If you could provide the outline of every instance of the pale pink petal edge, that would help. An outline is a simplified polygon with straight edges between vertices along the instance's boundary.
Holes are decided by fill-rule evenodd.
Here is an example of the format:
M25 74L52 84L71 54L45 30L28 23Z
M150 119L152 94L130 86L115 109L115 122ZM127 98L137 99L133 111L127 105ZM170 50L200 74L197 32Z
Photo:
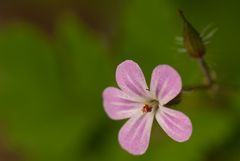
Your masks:
M179 111L175 110L165 107L159 107L159 108L155 116L156 116L156 119L159 124L169 137L178 142L184 142L190 139L192 132L192 124L190 119L183 113Z

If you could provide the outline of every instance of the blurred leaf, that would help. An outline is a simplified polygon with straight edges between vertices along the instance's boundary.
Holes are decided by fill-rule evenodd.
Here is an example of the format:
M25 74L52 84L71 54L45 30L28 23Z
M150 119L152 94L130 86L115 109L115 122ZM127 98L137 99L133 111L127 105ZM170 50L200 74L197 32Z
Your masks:
M107 86L106 82L112 82L112 79L106 79L111 73L113 74L111 65L107 59L107 52L104 48L100 40L96 38L80 24L76 18L72 16L68 16L59 21L60 26L56 35L56 43L51 41L35 28L24 24L12 25L2 29L0 35L1 71L1 114L8 122L11 138L16 145L26 153L27 158L37 160L67 160L70 158L78 157L78 155L73 155L71 150L80 141L81 146L84 138L102 116L103 110L101 100L101 91Z

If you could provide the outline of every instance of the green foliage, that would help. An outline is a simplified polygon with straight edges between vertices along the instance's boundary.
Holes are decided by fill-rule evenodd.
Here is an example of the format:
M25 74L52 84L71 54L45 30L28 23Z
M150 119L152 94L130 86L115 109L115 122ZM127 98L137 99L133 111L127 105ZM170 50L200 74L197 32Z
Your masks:
M120 20L120 36L114 49L117 54L112 56L110 50L105 46L105 42L73 15L61 16L56 25L56 30L53 37L48 37L36 27L21 23L8 25L0 28L0 116L7 128L8 139L14 149L20 149L23 158L27 161L63 161L96 160L133 161L137 160L188 161L201 161L208 160L209 156L218 160L229 160L236 161L239 157L238 151L240 147L239 141L234 142L238 137L234 134L239 133L238 123L240 105L239 98L240 77L238 73L239 49L238 45L240 36L238 30L240 23L236 21L239 13L235 10L238 2L226 5L230 8L225 8L225 4L215 1L210 3L216 4L215 8L204 8L204 14L200 8L192 9L194 2L177 1L141 0L133 0L128 2L123 10ZM185 54L175 52L177 47L174 43L174 37L180 35L181 27L180 19L177 14L177 8L178 4L193 22L194 26L204 25L214 21L220 29L213 41L208 48L206 55L211 67L216 70L217 75L220 86L220 92L216 93L206 92L196 92L184 94L181 104L173 106L188 114L192 120L194 128L191 140L185 143L177 143L171 140L155 123L153 128L150 146L146 154L140 157L131 156L120 147L117 141L117 134L124 121L115 122L109 119L103 111L102 102L102 92L105 87L115 85L115 69L117 64L126 59L132 59L139 63L149 81L152 69L159 64L170 64L181 73L184 85L195 84L202 81L202 75L195 61ZM230 147L231 151L226 149L220 158L223 147ZM204 1L198 5L206 7L208 2ZM223 13L219 8L228 10ZM206 16L210 13L215 13L210 17Z

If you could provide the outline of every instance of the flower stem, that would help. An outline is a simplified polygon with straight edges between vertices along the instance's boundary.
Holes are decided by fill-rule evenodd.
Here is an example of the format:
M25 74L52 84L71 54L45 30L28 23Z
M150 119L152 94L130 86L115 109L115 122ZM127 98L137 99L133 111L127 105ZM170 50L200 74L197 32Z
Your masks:
M197 85L189 86L184 87L182 91L183 92L187 92L197 90L207 90L212 88L215 84L216 83L212 75L212 73L207 63L204 58L205 57L201 57L197 59L198 62L203 73L206 80L206 83Z
M205 57L200 57L198 60L198 62L202 70L203 74L204 74L207 81L207 86L212 87L213 83L214 85L214 80L211 73L210 69L204 58Z
M181 98L182 94L194 91L206 90L213 89L213 87L217 87L216 81L214 79L212 75L212 72L209 67L207 63L204 58L205 57L201 57L197 59L202 71L207 82L205 83L200 84L196 85L188 86L183 87L183 88L179 95L172 100L172 101L168 103L168 105L172 105L179 104L181 102Z

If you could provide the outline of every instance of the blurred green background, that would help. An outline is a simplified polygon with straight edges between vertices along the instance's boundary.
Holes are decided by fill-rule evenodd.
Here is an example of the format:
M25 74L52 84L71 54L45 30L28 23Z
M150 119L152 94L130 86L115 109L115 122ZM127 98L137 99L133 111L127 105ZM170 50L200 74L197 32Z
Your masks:
M22 0L0 0L0 161L104 161L108 160L123 161L240 161L240 90L240 76L239 72L240 52L239 44L240 40L239 1L235 0L140 0L46 0L39 1ZM219 29L216 35L212 38L207 51L206 59L211 68L215 70L220 88L218 92L203 91L184 94L181 103L173 107L182 111L190 117L193 123L193 134L190 140L184 143L177 143L173 141L154 123L150 145L145 155L139 157L133 156L121 149L117 139L118 131L125 121L111 121L103 111L102 100L102 92L106 86L115 86L115 70L117 65L125 59L132 59L140 64L149 83L152 69L159 64L169 64L177 69L182 76L184 86L202 82L203 78L202 74L197 63L186 54L177 52L175 37L181 35L182 25L177 12L178 7L182 9L195 27L201 31L206 26L212 23Z

